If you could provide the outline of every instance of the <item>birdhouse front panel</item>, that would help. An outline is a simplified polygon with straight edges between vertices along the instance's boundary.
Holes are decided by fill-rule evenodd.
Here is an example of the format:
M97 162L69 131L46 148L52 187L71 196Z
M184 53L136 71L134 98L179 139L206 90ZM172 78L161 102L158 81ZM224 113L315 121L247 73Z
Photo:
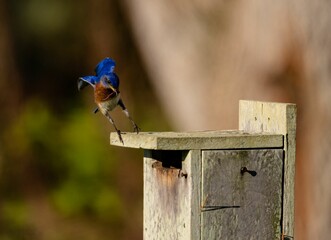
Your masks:
M202 150L202 180L201 205L202 213L201 217L202 231L202 239L227 239L227 236L236 237L234 239L279 239L281 234L283 170L283 159L284 153L283 149L256 149L252 150ZM259 238L256 238L256 232L259 232Z

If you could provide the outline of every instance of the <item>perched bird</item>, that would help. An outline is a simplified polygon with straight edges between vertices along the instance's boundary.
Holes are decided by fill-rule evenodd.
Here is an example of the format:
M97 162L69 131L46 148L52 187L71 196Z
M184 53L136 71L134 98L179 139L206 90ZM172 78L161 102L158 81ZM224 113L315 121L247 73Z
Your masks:
M134 122L124 104L120 96L119 85L119 78L114 71L116 64L114 60L110 58L106 58L97 64L95 70L96 76L90 76L80 77L78 80L78 90L82 89L89 85L91 85L94 89L94 98L96 103L98 107L95 109L94 113L96 113L100 110L101 113L108 118L108 119L114 127L118 135L120 141L124 144L121 134L120 130L116 126L112 118L109 113L111 111L117 106L119 105L126 116L127 116L131 123L135 132L139 133L139 128L135 122Z

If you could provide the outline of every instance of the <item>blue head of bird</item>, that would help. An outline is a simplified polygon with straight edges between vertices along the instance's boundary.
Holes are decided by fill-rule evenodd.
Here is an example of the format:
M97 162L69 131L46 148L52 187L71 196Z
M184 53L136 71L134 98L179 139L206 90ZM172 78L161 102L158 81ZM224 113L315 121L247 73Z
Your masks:
M112 76L108 75L104 75L100 77L100 80L99 84L103 87L107 89L110 89L116 93L118 92L118 82L113 80Z

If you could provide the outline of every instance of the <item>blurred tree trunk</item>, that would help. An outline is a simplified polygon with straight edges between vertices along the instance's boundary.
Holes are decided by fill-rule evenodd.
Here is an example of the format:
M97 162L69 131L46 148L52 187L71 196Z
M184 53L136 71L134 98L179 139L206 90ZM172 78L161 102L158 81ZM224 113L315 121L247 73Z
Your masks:
M296 185L296 239L328 239L331 234L331 158L331 151L331 66L331 3L322 0L314 1L265 1L261 0L249 1L218 1L214 0L204 1L141 1L125 0L126 4L138 43L148 70L162 104L178 130L237 128L238 99L293 102L298 104L297 166Z
M10 33L9 19L6 2L4 1L0 0L0 104L1 108L0 117L0 181L2 184L0 188L0 193L3 189L1 187L6 184L3 184L7 179L6 178L6 174L8 174L8 169L6 169L6 164L8 164L6 153L5 144L6 140L3 133L7 130L10 125L19 114L21 110L21 93L20 89L21 83L19 75L16 66L11 31ZM0 205L4 199L2 198L0 201ZM12 165L17 164L12 162L11 162ZM12 145L17 143L11 143ZM0 222L2 217L0 216Z
M20 83L19 74L16 68L16 64L14 60L15 59L14 54L11 33L9 30L8 21L9 18L7 8L5 1L0 0L0 103L1 107L0 130L2 130L6 125L8 119L16 115L19 109L20 97Z

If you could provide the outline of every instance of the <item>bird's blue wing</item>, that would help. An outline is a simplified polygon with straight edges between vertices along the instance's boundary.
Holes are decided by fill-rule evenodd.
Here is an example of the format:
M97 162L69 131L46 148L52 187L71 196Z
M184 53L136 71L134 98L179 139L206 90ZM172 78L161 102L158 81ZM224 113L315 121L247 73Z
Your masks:
M115 61L110 58L106 58L99 62L95 69L96 75L97 76L88 76L82 77L78 79L78 89L80 90L84 88L89 84L94 87L100 80L100 79L103 75L107 75L111 82L112 86L118 89L119 85L119 80L118 76L114 73L114 69L116 65Z
M90 84L90 85L94 87L97 82L99 78L95 76L86 76L84 77L80 77L78 80L78 90L80 90L84 88L88 85Z
M108 75L112 73L113 73L114 69L116 65L115 61L113 59L109 58L105 58L105 59L98 63L98 64L95 69L96 75L96 76L101 77L103 75Z

